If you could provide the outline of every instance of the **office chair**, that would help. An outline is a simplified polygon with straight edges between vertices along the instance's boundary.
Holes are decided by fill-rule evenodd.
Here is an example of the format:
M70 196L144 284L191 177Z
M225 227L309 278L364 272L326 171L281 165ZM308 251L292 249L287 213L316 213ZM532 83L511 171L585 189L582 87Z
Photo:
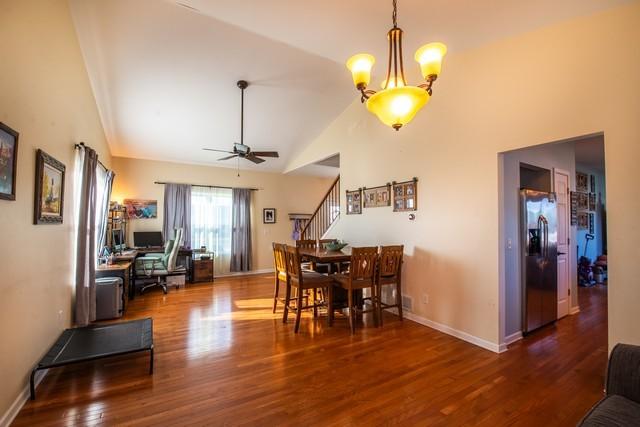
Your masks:
M150 288L160 286L165 294L167 293L166 277L171 276L186 275L186 270L184 266L176 266L176 263L183 232L183 228L177 228L174 234L175 238L166 242L164 254L150 254L136 259L136 277L141 278L154 278L156 282L142 287L141 294Z

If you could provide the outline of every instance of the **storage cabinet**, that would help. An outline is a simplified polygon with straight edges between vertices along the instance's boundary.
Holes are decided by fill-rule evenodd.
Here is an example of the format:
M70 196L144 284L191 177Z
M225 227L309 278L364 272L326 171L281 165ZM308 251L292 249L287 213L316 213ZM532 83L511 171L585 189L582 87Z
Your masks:
M209 259L193 259L193 282L210 282L214 280L213 258Z

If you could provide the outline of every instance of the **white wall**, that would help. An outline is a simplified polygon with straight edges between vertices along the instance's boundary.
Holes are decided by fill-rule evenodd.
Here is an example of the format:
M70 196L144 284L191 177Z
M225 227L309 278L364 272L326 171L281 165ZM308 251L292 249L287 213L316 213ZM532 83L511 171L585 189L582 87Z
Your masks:
M20 133L18 159L16 201L0 201L0 425L4 423L3 414L19 409L30 371L57 338L62 330L71 325L73 285L72 256L74 172L74 143L83 141L96 149L102 162L109 165L111 158L106 142L66 1L62 0L0 1L0 51L3 55L0 70L0 120ZM35 177L35 155L37 148L43 150L66 165L64 208L64 223L60 225L33 225L33 213Z
M502 199L501 214L503 227L501 231L503 236L500 242L504 256L503 270L505 287L505 336L509 336L522 330L522 289L520 264L522 251L521 246L519 189L520 191L520 164L524 163L550 170L551 174L550 179L553 180L553 168L562 169L570 173L570 188L574 187L575 165L575 151L573 142L563 142L554 144L549 144L507 152L501 155L502 167ZM569 255L571 278L572 307L577 307L575 245L571 243ZM575 241L573 226L570 234L571 242ZM507 244L511 240L511 248ZM552 183L549 188L554 188Z
M499 284L499 152L603 132L606 137L605 144L609 235L609 345L622 341L640 344L639 316L640 290L637 284L637 265L640 258L640 231L636 213L640 211L640 198L634 197L640 177L637 161L640 157L640 58L637 47L640 43L640 1L595 14L581 17L461 53L448 55L430 102L407 127L397 132L384 126L361 105L354 89L354 103L289 165L290 170L340 152L342 189L350 189L418 176L420 180L417 220L409 223L406 214L392 213L390 208L366 209L362 215L344 216L336 228L336 234L355 244L405 243L406 247L405 292L419 302L424 293L431 295L429 304L416 303L415 313L422 317L498 346L504 326L499 307L506 302ZM378 65L373 80L377 84L386 70Z

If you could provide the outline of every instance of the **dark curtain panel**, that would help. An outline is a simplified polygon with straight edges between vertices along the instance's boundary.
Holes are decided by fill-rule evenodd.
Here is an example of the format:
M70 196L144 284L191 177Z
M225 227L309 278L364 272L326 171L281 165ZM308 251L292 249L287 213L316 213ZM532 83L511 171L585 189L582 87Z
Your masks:
M104 189L102 196L102 200L97 200L97 212L99 223L98 241L96 247L96 252L98 256L103 247L106 243L106 239L109 211L109 205L111 197L114 174L110 169L105 172Z
M76 259L75 285L76 289L75 302L75 321L78 326L85 326L96 319L96 291L95 286L96 246L96 170L98 163L98 157L95 151L87 147L82 147L77 150L76 164L79 174L77 175L80 181L73 184L79 186L78 197Z
M185 247L191 247L191 185L185 184L177 184L165 183L164 200L164 209L163 232L164 240L167 241L174 238L174 230L178 228L183 228L183 237L182 242Z
M241 272L250 271L252 267L251 225L251 190L234 188L232 191L232 225L231 248L231 259L230 272Z

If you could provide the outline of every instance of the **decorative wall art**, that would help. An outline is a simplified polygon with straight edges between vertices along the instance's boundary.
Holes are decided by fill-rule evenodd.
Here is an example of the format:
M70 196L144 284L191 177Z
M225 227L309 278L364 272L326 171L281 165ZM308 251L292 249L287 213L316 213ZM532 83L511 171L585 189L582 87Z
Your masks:
M588 210L589 206L589 197L587 193L577 193L577 206L578 210Z
M39 149L36 151L36 169L35 186L34 209L34 224L63 224L65 165Z
M589 210L592 211L596 211L596 197L595 193L589 193L588 198L589 202Z
M263 211L263 223L266 224L275 224L276 222L276 209L274 208L264 208Z
M585 212L579 212L577 218L577 225L578 229L580 229L584 230L589 229L589 213Z
M346 211L347 215L356 214L362 214L362 189L357 190L353 191L346 190Z
M571 226L575 226L577 223L577 216L578 212L577 201L577 193L575 192L571 192L570 195L570 214Z
M596 184L595 175L590 175L590 192L595 193L596 191Z
M417 178L413 178L413 180L399 183L393 183L393 190L394 198L393 211L396 212L413 211L417 210Z
M126 208L128 219L146 219L157 218L157 200L129 199L125 199L123 203Z
M593 213L589 213L588 224L589 233L593 234L595 229L595 224L594 226L595 220L595 214Z
M366 208L379 207L390 206L391 202L391 184L386 184L388 185L371 188L363 188L363 194L364 200L363 207Z
M16 192L16 176L17 168L18 140L19 134L8 126L0 122L0 199L9 200L15 200Z
M581 172L576 172L576 191L578 192L587 193L589 190L589 175Z

